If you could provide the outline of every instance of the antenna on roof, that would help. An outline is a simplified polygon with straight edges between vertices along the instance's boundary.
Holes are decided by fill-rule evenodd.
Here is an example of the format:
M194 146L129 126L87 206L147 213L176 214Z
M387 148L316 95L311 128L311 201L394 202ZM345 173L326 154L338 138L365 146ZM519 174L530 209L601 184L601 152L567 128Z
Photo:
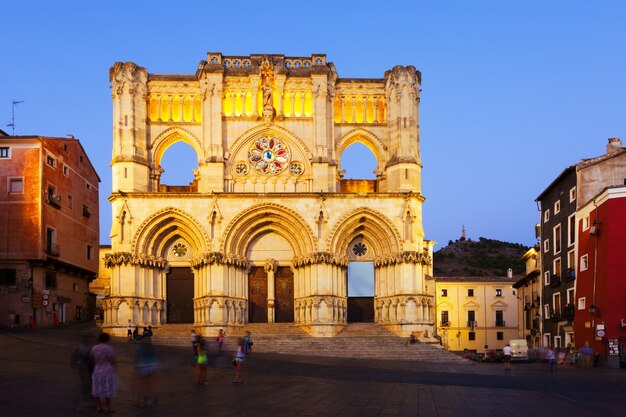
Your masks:
M23 101L17 101L13 100L12 103L12 116L11 123L6 125L8 127L12 127L12 134L14 137L15 133L15 108L17 105L18 104L25 102Z

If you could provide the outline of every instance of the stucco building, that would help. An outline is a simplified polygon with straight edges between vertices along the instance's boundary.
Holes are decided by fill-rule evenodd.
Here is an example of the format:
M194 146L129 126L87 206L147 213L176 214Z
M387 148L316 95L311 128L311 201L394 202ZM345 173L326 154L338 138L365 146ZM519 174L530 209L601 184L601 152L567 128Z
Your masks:
M96 274L98 266L99 219L98 214L98 191L99 179L79 141L70 135L65 138L0 135L0 312L3 318L2 325L11 321L14 326L36 325L43 326L91 318L94 303L89 295L88 283Z
M109 294L104 301L104 327L121 333L128 319L141 324L192 323L204 334L214 334L217 329L252 322L293 322L315 336L332 336L346 325L349 299L346 289L348 263L365 261L374 263L374 294L368 307L375 322L403 336L415 331L433 335L434 323L434 283L432 279L432 243L424 239L422 224L421 164L418 109L421 75L413 66L396 66L377 79L342 79L324 54L292 58L280 55L225 56L210 52L194 74L172 75L153 74L133 63L116 63L110 70L113 98L112 214L111 249L104 262L110 270ZM172 144L183 141L192 148L197 160L177 162L198 167L190 185L178 186L161 183L163 157ZM344 180L340 162L346 148L357 141L368 147L377 159L376 180Z
M543 283L541 279L541 266L540 245L536 245L528 250L521 258L525 265L525 275L513 284L513 288L517 290L518 306L517 318L519 327L518 339L526 339L529 347L534 348L541 346L541 314L542 306L541 299Z
M506 277L436 277L437 329L437 333L444 348L453 351L462 351L466 349L484 354L486 345L490 349L501 349L512 339L518 339L518 316L517 310L518 300L512 285L517 281L511 276Z

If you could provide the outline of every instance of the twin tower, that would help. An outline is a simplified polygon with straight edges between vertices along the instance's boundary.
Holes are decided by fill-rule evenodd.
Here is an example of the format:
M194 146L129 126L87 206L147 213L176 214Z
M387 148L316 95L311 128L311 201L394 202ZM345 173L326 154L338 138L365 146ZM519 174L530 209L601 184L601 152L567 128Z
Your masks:
M434 330L434 282L432 278L432 243L423 239L419 118L420 73L412 66L396 66L378 79L342 79L323 53L300 58L277 55L224 56L209 52L194 74L172 75L151 74L133 63L115 63L110 72L113 99L112 210L111 250L104 260L110 271L110 290L104 301L104 327L122 334L129 319L138 324L157 326L167 323L188 323L205 335L215 335L218 329L254 322L292 322L314 336L333 336L351 321L372 321L402 336L415 331L428 338ZM190 184L163 184L161 161L171 144L182 141L194 150L196 161L176 161L177 167L197 168ZM357 141L371 150L377 161L374 180L344 180L341 161L345 149ZM354 300L347 293L348 265L352 262L372 262L374 269L374 298Z

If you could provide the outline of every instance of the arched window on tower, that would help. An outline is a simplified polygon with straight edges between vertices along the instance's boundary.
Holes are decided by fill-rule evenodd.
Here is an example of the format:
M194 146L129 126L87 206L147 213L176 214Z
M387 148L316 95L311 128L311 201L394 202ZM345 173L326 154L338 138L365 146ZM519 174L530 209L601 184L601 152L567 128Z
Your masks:
M160 165L162 170L159 185L159 191L184 192L193 192L197 191L197 180L196 175L198 168L198 160L195 152L191 146L181 141L178 141L167 148L161 159Z
M378 167L378 162L372 151L366 146L359 142L355 142L346 148L341 156L341 171L343 174L340 180L340 190L343 192L377 192L376 171Z

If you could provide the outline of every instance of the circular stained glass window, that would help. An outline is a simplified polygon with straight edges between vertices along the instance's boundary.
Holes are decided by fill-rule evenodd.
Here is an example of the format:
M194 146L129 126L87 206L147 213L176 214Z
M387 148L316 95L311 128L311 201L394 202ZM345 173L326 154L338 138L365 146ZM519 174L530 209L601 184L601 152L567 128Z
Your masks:
M356 243L353 247L353 253L357 256L362 256L366 254L367 250L367 248L365 244L360 242L358 243Z
M248 159L254 170L263 175L275 175L284 171L288 166L291 156L289 148L280 139L272 137L262 137L255 140L248 153Z
M174 255L177 257L183 257L186 255L188 250L186 246L182 243L178 243L174 245L172 250Z
M301 175L303 171L303 166L301 162L295 161L293 162L292 162L290 166L290 170L291 174L296 175Z
M235 170L236 174L241 175L247 175L249 171L249 166L247 162L243 161L238 161L235 166Z

